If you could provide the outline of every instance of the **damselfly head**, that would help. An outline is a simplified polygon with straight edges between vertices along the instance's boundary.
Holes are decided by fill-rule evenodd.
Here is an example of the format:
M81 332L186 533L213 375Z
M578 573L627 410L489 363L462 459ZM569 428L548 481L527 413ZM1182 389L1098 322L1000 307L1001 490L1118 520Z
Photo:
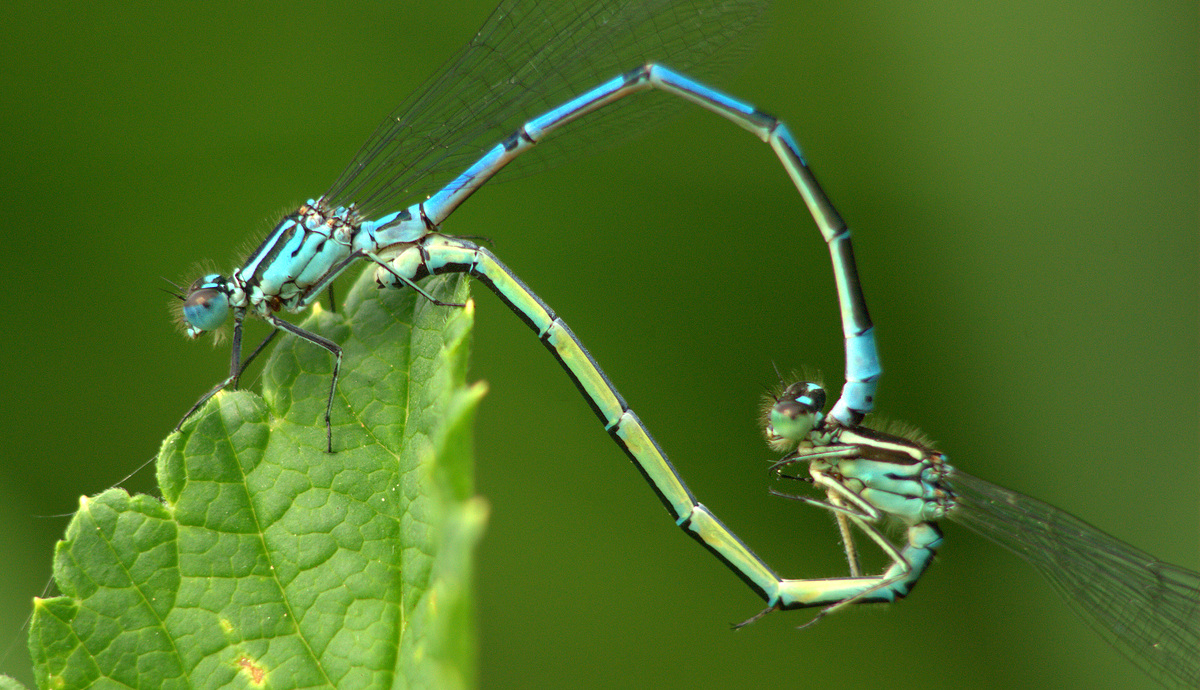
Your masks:
M786 452L795 449L823 420L823 412L826 402L826 393L818 383L803 381L788 386L763 408L762 422L767 440L772 449L778 452Z
M227 281L223 276L214 273L206 275L192 283L183 299L179 309L179 316L186 336L191 339L197 338L204 333L218 329L227 320L230 305Z

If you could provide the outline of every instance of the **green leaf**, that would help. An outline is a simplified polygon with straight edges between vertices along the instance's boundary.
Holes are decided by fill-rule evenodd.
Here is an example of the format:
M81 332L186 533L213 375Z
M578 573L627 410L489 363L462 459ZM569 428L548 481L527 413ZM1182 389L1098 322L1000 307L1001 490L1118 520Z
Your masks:
M42 688L115 687L170 688L217 687L473 687L475 655L470 583L473 549L486 523L486 507L473 494L470 429L484 386L464 386L473 308L436 307L409 291L376 291L369 272L356 283L340 314L317 309L302 325L340 343L345 354L333 413L334 454L325 453L324 412L333 360L326 351L296 338L281 337L264 369L263 398L245 391L221 393L163 445L156 467L163 500L113 489L82 502L56 550L54 577L63 596L36 601L29 642ZM428 280L426 288L445 301L466 302L469 281L457 276Z

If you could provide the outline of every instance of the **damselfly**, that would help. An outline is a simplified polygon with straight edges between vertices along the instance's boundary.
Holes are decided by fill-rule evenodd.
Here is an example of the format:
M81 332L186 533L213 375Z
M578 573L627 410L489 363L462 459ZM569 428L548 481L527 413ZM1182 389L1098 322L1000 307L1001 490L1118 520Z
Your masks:
M1200 684L1200 574L1162 561L1103 532L1056 507L967 474L953 466L916 431L893 434L860 426L851 428L823 417L824 391L815 383L801 382L788 386L766 413L766 434L775 446L795 449L772 467L776 472L807 462L807 480L826 494L827 501L775 491L771 492L831 510L842 524L857 527L883 550L892 563L882 576L857 578L862 586L854 595L823 610L821 616L845 605L905 596L932 560L942 540L936 522L948 517L1009 550L1036 567L1056 589L1106 640L1161 682L1191 689ZM906 527L905 543L900 549L891 543L877 525L885 518L895 519ZM842 532L851 574L859 572L857 553L847 529Z
M830 605L853 595L860 583L850 580L785 580L770 568L697 501L649 433L568 327L485 247L440 232L443 221L479 187L554 131L592 113L608 131L659 113L668 102L662 100L647 110L634 109L624 97L654 89L712 111L755 135L773 149L812 214L830 250L837 276L856 276L848 229L820 188L787 128L777 119L674 71L703 69L728 57L731 41L758 18L765 5L759 0L545 2L541 0L503 1L467 46L385 120L329 191L285 217L248 259L228 276L209 274L195 281L181 300L181 318L188 337L196 338L233 318L231 373L197 402L183 421L220 390L235 384L247 365L280 330L328 350L335 358L324 418L327 450L334 452L332 415L342 351L335 342L278 317L280 311L300 312L310 307L341 273L360 260L375 264L378 285L412 288L440 305L415 282L430 274L465 272L487 284L535 333L568 372L609 433L646 478L678 526L713 552L775 609ZM846 386L833 414L852 425L870 410L878 369L869 319L853 310L861 302L856 281L839 280L847 343ZM248 314L266 320L275 330L244 360L240 359L243 323ZM547 112L528 121L529 110ZM421 198L399 211L391 208Z

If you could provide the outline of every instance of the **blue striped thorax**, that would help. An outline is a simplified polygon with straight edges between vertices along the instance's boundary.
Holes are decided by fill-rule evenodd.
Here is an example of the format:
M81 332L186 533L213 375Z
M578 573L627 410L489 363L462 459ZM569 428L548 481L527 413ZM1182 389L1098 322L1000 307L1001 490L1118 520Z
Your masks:
M233 275L232 281L246 293L248 306L261 315L281 310L299 312L311 304L315 286L322 288L345 267L359 222L353 207L340 207L331 210L320 200L311 200L280 222L274 230Z

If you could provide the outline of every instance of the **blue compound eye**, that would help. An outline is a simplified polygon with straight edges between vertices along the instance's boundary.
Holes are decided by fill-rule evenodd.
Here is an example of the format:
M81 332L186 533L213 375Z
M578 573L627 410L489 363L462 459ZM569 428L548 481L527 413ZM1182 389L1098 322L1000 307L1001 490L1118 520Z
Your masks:
M183 304L183 316L189 326L187 330L187 336L194 338L205 332L214 330L222 325L228 316L229 308L229 299L227 294L222 290L216 287L199 287L193 286Z

